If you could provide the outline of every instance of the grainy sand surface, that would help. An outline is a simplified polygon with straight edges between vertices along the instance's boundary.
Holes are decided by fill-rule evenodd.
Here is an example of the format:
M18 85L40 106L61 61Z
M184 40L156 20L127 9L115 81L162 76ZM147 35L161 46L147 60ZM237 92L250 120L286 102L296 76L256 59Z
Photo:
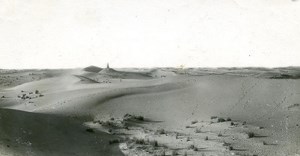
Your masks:
M274 69L256 68L182 69L168 68L146 69L124 69L100 68L92 66L84 69L56 70L0 70L0 155L15 156L67 155L106 156L127 155L131 156L140 155L179 155L222 156L227 155L300 156L300 84L298 68L280 68Z

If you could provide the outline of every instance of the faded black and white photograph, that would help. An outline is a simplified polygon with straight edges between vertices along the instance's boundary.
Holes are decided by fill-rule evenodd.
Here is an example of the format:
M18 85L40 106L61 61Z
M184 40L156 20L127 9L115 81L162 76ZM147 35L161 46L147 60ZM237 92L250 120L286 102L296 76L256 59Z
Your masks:
M233 156L300 156L300 1L296 0L0 0L0 156Z

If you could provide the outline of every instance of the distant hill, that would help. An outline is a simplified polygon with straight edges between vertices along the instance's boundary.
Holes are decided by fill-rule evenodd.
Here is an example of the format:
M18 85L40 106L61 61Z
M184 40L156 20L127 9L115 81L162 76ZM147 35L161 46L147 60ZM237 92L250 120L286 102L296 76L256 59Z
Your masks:
M140 72L136 72L122 71L118 71L111 68L106 68L102 70L98 73L101 75L108 76L112 78L116 78L129 79L148 79L152 77L144 73Z
M83 69L84 71L97 73L101 71L102 69L102 68L95 66L89 66Z
M150 75L150 76L155 78L158 77L163 77L174 76L176 75L173 71L169 70L161 69L155 68L157 69L153 69L147 74Z

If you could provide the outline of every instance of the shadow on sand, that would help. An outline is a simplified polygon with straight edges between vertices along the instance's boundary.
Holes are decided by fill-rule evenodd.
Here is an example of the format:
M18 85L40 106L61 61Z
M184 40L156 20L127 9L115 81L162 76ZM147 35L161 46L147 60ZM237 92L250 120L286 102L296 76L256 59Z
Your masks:
M15 153L11 155L42 155L46 156L59 155L63 155L67 156L72 155L92 156L101 155L114 156L123 155L117 145L109 145L109 140L118 137L101 132L90 133L86 132L86 128L80 118L73 118L47 114L43 114L6 109L0 109L0 140L2 144L6 144L7 148L11 148L9 150Z

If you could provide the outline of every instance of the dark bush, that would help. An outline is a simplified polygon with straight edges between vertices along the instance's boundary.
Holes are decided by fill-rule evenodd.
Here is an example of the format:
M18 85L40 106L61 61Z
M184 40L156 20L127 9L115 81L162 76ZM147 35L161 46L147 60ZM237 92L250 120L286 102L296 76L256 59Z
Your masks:
M129 114L125 114L124 116L124 120L135 120L144 121L144 117L142 116L137 116Z
M189 149L193 149L191 150L195 149L195 145L191 145L190 144Z
M92 133L94 133L94 130L91 128L87 128L86 131Z
M144 117L142 116L136 116L135 119L137 120L144 121Z
M263 143L262 141L263 145L268 145L264 140Z
M247 134L248 138L252 138L256 135L252 132L248 132Z
M187 152L185 151L183 155L183 156L187 156Z
M175 156L179 154L174 150L171 152L171 156Z
M165 130L163 129L159 129L155 132L158 134L165 134Z
M223 118L218 118L217 122L225 122L225 119Z
M187 142L190 141L190 137L187 137Z
M144 145L145 144L145 140L143 139L135 139L135 143L138 144Z
M195 124L199 122L196 120L194 121L192 121L191 124Z
M217 119L219 117L215 116L211 116L211 119Z
M195 131L195 133L201 133L202 132L200 128L196 128Z
M218 137L222 137L222 133L220 133L219 132Z
M114 140L110 140L109 143L110 144L114 144L122 142L118 139L112 139Z
M151 142L151 145L155 147L158 147L158 142L155 140Z

